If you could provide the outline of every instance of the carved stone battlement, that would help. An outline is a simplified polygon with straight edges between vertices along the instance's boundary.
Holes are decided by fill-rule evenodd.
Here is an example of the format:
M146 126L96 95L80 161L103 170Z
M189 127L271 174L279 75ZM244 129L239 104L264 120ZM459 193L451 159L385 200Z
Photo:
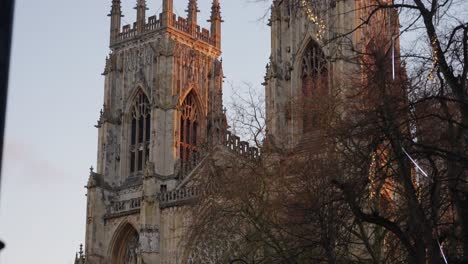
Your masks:
M183 203L185 203L195 198L199 195L199 191L194 187L187 187L179 189L173 191L160 193L158 198L159 198L161 208L165 208L175 206L177 206Z
M255 147L250 147L249 143L244 141L241 141L239 137L233 134L229 131L226 131L225 137L224 140L224 144L229 150L247 158L253 160L257 160L261 157L261 153L259 149Z
M145 30L147 31L151 31L157 29L161 27L161 20L157 18L156 14L155 16L148 17L148 22L145 26Z
M156 15L149 17L143 28L142 32L138 31L136 22L132 24L124 25L122 28L121 32L117 34L116 38L112 44L116 44L128 40L132 39L142 34L145 34L149 32L157 31L162 29L161 13L158 18ZM188 22L186 18L178 16L174 13L169 26L177 30L188 34L199 40L214 46L216 44L216 40L212 37L208 29L202 28L198 25L192 25Z
M108 219L118 217L135 213L140 211L142 199L141 197L137 198L120 201L111 202L110 208L110 212L104 217Z
M239 137L233 134L229 131L225 131L222 137L222 141L215 141L215 145L221 143L222 146L227 147L227 149L236 154L249 160L254 161L258 160L261 156L261 152L258 148L250 146L248 142L244 141L241 141ZM205 146L200 148L199 147L199 152L191 156L190 160L182 161L176 165L177 169L176 173L175 173L179 180L183 180L187 176L197 167L208 154L209 150Z

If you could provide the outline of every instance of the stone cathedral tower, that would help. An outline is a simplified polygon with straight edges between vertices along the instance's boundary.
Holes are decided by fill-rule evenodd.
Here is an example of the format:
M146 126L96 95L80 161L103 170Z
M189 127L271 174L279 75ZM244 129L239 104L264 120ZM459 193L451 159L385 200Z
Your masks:
M222 65L219 59L221 52L221 17L219 0L213 0L210 21L212 27L208 30L197 25L197 0L188 0L187 18L177 17L173 12L173 0L163 0L162 13L157 16L146 17L147 4L145 0L136 0L137 21L131 25L121 26L121 0L112 0L110 15L110 51L103 74L105 78L104 95L104 106L96 126L99 130L97 168L91 170L87 187L86 264L181 263L182 247L180 242L186 220L183 207L184 201L194 195L193 189L180 187L184 178L198 162L200 149L215 138L216 132L225 127L225 116L222 109Z
M375 50L381 50L389 61L386 65L391 76L392 68L391 56L394 51L394 71L398 75L404 73L400 66L398 33L399 29L398 14L395 9L382 9L371 16L372 20L368 21L374 0L273 0L270 22L271 30L271 55L265 78L266 110L267 115L268 141L278 148L294 152L313 151L319 154L323 149L323 137L321 123L325 122L323 110L320 105L330 95L344 98L352 91L354 82L364 74L358 63ZM382 3L392 3L394 0L383 0Z

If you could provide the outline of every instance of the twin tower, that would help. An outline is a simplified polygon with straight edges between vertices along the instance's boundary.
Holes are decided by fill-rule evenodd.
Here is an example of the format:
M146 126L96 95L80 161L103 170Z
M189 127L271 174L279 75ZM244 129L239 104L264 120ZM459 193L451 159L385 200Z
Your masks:
M221 12L219 0L213 0L210 20L211 26L209 30L200 27L197 22L197 0L188 0L187 18L177 17L173 12L173 0L163 0L162 12L156 16L146 17L147 4L145 0L136 0L137 21L131 25L121 25L121 0L113 0L110 15L110 51L103 74L105 78L104 105L96 126L99 130L97 168L91 169L87 189L86 261L84 256L78 256L75 263L100 264L181 263L183 248L181 238L188 221L184 204L196 194L184 181L200 162L203 149L222 137L226 127L226 121L222 105L222 89L223 73L221 61Z

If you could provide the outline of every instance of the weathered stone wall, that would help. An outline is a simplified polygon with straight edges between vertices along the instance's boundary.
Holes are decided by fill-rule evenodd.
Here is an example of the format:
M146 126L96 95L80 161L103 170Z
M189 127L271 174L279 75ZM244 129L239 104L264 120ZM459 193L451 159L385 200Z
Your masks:
M293 105L302 97L301 84L302 59L305 49L311 41L316 43L323 51L328 62L329 86L336 90L345 89L348 84L345 73L349 72L356 67L342 58L354 56L351 50L352 41L347 43L342 39L334 39L339 36L352 30L355 25L355 1L330 0L326 1L290 1L274 1L270 22L271 30L271 59L268 65L265 80L267 116L267 125L270 138L280 147L293 148L298 144L302 136L302 125L301 114Z
M184 251L185 247L184 245L187 232L187 228L189 228L190 220L190 210L182 205L177 207L170 207L163 210L161 220L162 225L161 234L161 246L165 249L162 253L162 259L161 264L182 264L184 260Z

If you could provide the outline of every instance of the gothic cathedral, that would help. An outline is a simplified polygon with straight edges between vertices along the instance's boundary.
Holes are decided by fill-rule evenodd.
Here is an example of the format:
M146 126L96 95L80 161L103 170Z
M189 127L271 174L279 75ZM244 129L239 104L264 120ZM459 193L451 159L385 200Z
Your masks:
M121 0L113 0L110 15L110 51L105 65L104 105L96 126L99 130L97 168L91 169L87 189L87 211L85 252L78 255L75 263L100 264L180 264L190 263L184 251L184 238L190 217L187 208L198 191L188 183L203 163L203 153L213 145L218 145L247 158L257 158L261 153L227 131L227 124L222 101L223 70L221 60L221 13L219 0L212 0L210 30L202 28L197 23L197 0L188 0L187 18L177 17L173 11L173 0L163 0L162 12L157 16L146 17L147 0L136 0L137 19L133 25L121 25ZM267 123L267 142L278 148L301 151L305 149L321 150L320 133L323 117L314 111L314 101L331 93L337 88L344 92L349 84L343 72L352 71L354 66L344 60L332 60L337 55L351 57L356 53L343 42L326 42L351 30L360 21L358 12L351 12L362 0L323 0L313 8L306 5L309 1L287 0L273 0L271 13L271 57L265 78ZM362 39L368 32L356 31L349 40L354 48L363 48Z

